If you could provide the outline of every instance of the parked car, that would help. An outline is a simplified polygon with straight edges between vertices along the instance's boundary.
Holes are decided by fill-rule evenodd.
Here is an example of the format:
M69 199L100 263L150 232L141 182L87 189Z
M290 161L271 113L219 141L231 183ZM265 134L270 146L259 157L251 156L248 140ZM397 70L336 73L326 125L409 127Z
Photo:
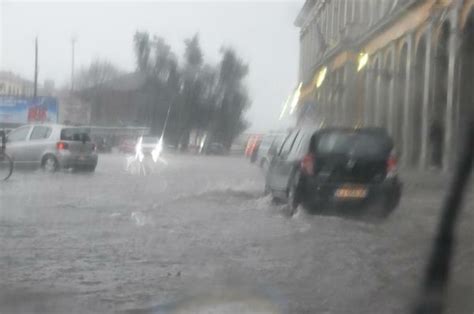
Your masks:
M211 155L221 155L225 154L226 150L223 144L219 143L213 143L209 144L206 150L206 154Z
M124 153L131 154L135 153L136 141L134 140L128 139L124 139L120 144L118 148L119 150L119 152Z
M110 143L106 137L99 136L95 136L94 138L93 136L93 141L96 145L96 148L98 152L103 153L109 153L112 151L112 147L110 144Z
M387 216L398 204L401 194L401 184L397 174L397 162L393 145L393 141L385 130L370 128L354 129L330 128L317 130L311 129L297 129L288 134L271 163L266 178L266 191L271 193L273 197L286 200L291 213L294 213L299 204L303 204L309 209L316 209L340 207L347 207L376 208L376 215Z
M12 158L16 166L42 167L44 169L52 172L62 168L71 168L79 170L94 171L98 161L95 144L91 142L88 129L79 127L74 127L55 124L46 124L36 125L26 125L13 130L7 135L6 151Z
M255 151L254 161L265 171L267 171L272 159L276 153L278 148L281 144L282 140L286 137L283 135L270 134L263 137L260 143L259 142Z

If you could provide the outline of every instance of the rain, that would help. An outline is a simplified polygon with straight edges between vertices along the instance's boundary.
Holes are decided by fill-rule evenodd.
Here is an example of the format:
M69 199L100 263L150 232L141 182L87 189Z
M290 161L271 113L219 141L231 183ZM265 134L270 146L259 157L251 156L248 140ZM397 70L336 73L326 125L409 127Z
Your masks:
M472 79L474 75L474 6L471 1L444 1L314 0L238 2L224 1L67 2L0 2L0 313L259 313L278 314L301 313L343 314L360 313L474 313L474 273L474 192L471 178L474 130Z

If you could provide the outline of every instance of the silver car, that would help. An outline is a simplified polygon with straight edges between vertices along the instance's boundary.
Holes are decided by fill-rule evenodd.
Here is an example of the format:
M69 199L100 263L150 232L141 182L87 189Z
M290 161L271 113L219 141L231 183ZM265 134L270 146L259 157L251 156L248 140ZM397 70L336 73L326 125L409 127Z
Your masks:
M98 159L95 144L91 142L88 129L84 128L54 124L43 124L39 125L26 125L13 130L7 135L6 151L12 158L16 166L41 167L48 171L52 172L62 168L70 168L78 170L90 171L94 171L96 167Z
M266 135L261 141L258 147L257 153L255 160L262 169L266 172L270 165L271 161L276 154L277 153L277 149L281 144L284 138L284 135L276 134L272 134L270 135Z

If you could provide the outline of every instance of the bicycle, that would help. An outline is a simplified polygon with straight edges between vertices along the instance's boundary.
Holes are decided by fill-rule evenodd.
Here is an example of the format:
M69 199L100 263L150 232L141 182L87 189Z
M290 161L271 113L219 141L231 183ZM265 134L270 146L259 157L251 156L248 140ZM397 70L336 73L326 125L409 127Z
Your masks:
M1 130L0 133L2 144L0 152L0 180L5 181L12 175L14 166L12 158L6 153L6 136L5 131Z

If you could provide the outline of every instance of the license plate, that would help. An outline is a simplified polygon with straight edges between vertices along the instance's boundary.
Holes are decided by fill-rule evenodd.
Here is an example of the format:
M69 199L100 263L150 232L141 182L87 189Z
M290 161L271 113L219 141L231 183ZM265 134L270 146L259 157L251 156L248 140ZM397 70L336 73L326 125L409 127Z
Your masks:
M336 190L335 195L338 198L365 198L367 195L367 189L365 188L356 188L358 187L349 188L345 187L347 188L340 188Z
M85 156L79 156L79 160L82 161L86 160L85 159Z

